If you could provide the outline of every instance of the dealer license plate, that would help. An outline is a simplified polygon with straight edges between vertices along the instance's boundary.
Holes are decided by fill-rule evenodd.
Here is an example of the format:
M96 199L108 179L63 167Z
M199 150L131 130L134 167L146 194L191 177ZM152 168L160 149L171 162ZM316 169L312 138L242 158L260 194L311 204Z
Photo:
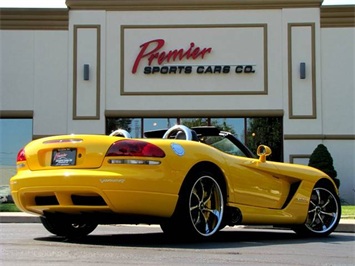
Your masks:
M51 166L71 166L76 164L76 156L77 150L74 148L64 148L60 149L55 149L52 151L52 155Z

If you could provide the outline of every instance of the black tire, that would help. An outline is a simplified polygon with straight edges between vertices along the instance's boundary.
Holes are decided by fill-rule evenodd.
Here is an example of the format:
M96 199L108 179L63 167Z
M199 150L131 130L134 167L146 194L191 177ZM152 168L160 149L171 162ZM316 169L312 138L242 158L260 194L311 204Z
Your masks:
M41 216L40 219L44 227L51 233L55 235L70 238L80 238L86 236L96 229L98 224L91 222L81 222L72 220L67 218L57 217L55 215L49 217Z
M220 230L224 212L224 196L220 185L217 178L211 172L201 171L194 175L188 177L189 179L182 189L179 199L176 211L171 219L162 224L161 227L164 232L175 237L187 239L192 239L207 238L212 236Z
M314 187L311 195L308 213L307 218L304 224L293 227L293 230L299 235L303 237L323 237L327 236L333 232L336 228L340 220L341 214L341 208L340 201L338 196L333 190L326 186L319 185Z

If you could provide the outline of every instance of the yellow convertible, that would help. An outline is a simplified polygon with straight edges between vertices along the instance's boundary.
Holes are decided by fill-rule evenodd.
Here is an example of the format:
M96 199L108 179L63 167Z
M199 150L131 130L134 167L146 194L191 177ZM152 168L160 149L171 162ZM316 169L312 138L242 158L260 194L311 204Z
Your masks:
M214 127L201 127L191 128L181 125L177 125L169 129L151 132L146 132L144 138L131 138L128 132L121 130L114 131L110 136L98 135L68 135L48 137L32 141L19 151L17 158L17 174L10 179L11 192L16 205L23 211L39 215L44 227L55 235L69 237L81 237L90 233L100 224L159 224L164 232L172 236L207 239L226 226L241 225L271 225L287 227L304 236L327 236L337 227L341 214L341 210L337 187L330 177L318 170L307 166L267 161L266 157L271 154L271 148L261 144L257 150L257 157L230 133L221 131Z

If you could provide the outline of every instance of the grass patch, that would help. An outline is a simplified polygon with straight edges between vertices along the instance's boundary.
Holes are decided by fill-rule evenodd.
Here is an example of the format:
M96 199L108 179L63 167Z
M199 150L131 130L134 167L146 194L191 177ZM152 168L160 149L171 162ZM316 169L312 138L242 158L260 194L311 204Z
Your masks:
M2 203L4 204L0 204L0 212L19 212L22 210L19 210L15 204L11 203Z
M355 206L353 205L342 205L342 218L349 219L355 219Z

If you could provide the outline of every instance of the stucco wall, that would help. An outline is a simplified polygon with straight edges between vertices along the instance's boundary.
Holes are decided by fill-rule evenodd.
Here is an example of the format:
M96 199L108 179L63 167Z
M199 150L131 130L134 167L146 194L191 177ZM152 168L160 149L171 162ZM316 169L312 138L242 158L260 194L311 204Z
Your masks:
M66 1L71 6L70 10L40 11L26 10L1 12L0 37L1 62L0 67L0 117L33 117L33 136L69 133L94 133L103 134L105 130L105 115L149 117L166 116L192 116L245 117L275 115L284 117L284 160L307 165L310 155L320 142L326 145L334 160L334 165L341 180L341 197L351 204L355 202L355 172L354 168L355 140L355 77L355 54L354 50L355 30L353 9L345 7L335 8L319 8L320 1L308 1L308 6L302 1L271 1L269 5L263 1L240 1L236 4L229 1L216 1L210 0L197 5L190 1L185 1L176 6L174 1L148 1L146 6L136 6L132 0L127 6L125 1L97 1L97 6L87 6L88 1ZM211 45L219 58L228 58L228 54L241 55L251 53L240 51L235 45L235 51L222 43L231 40L227 35L223 41L212 40L228 25L237 25L235 32L239 35L238 27L248 24L258 24L257 30L245 31L251 50L259 51L258 45L253 45L251 36L255 32L257 41L262 41L259 28L268 28L265 43L267 47L267 89L258 94L242 93L197 93L194 86L180 88L183 93L168 93L154 92L175 85L185 76L169 79L159 77L159 88L149 87L151 94L145 94L144 79L135 95L122 94L122 88L129 92L137 89L125 82L138 76L122 75L122 67L127 72L124 62L129 63L129 57L124 60L122 56L139 51L139 45L149 40L146 29L153 26L169 27L184 42L188 43L197 39L202 45ZM186 27L202 26L216 34L202 38L192 33ZM125 26L138 26L137 32L145 34L132 37L124 36L121 29ZM299 62L306 62L306 79L299 79ZM90 64L90 81L83 80L83 64ZM174 39L171 33L161 30L163 37ZM217 77L214 82L218 91L220 82ZM167 47L171 49L180 48L180 44ZM122 37L129 41L125 44Z
M333 136L334 140L325 140L324 143L330 151L333 157L335 169L338 171L338 177L342 183L340 188L341 196L348 201L355 204L355 139L350 137L355 135L355 75L355 27L349 27L347 28L323 28L321 32L321 40L322 48L321 60L322 74L322 97L323 127L324 135Z
M47 31L25 30L0 30L1 68L1 77L0 81L1 93L1 110L11 111L26 110L32 110L34 113L34 135L58 134L67 132L68 108L68 31Z

